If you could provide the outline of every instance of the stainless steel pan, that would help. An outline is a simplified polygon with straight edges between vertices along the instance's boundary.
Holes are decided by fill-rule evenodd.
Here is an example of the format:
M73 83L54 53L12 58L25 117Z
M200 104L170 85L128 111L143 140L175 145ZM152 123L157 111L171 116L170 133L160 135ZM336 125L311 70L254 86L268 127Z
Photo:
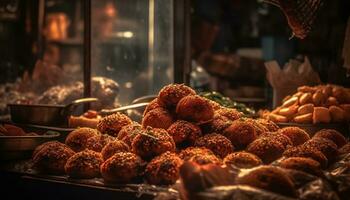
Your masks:
M139 109L143 110L143 108L147 106L150 103L146 102L142 102L144 103L138 103L125 106L119 107L120 108L108 109L103 109L98 113L103 116L104 116L119 112L121 112L131 110L135 110Z
M95 102L99 100L96 98L84 98L73 101L69 104L65 105L57 105L35 104L8 104L9 110L10 108L11 121L16 123L25 124L31 124L49 126L66 126L68 123L68 119L71 114L78 105L84 103Z

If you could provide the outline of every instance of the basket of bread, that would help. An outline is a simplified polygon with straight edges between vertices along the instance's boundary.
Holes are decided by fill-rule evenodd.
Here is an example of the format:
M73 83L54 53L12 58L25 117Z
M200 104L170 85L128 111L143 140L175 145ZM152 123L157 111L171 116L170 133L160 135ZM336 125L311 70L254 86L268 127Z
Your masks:
M313 127L346 125L350 120L350 89L341 86L326 84L328 85L320 85L312 87L308 86L302 86L298 88L296 93L283 98L282 105L276 108L272 111L264 111L260 113L263 118L271 120L282 125L287 125L293 123L293 125L298 124L301 126L306 127L312 125Z

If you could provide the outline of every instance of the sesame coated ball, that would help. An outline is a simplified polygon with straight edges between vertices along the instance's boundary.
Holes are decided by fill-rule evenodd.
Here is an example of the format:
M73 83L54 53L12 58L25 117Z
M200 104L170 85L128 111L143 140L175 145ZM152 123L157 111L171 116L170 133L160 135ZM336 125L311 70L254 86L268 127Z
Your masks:
M214 133L206 135L197 139L195 143L195 146L198 147L204 147L209 149L217 156L221 158L223 158L230 153L232 153L234 149L234 147L229 139L228 139L222 135Z
M121 127L128 125L132 123L132 120L127 116L121 113L115 113L108 116L104 117L98 122L97 126L97 130L101 132L103 134L107 134L116 137L121 129L123 128Z
M145 177L148 183L158 185L167 185L174 184L179 177L179 169L183 162L175 153L170 152L166 152L156 157L149 162L145 170Z

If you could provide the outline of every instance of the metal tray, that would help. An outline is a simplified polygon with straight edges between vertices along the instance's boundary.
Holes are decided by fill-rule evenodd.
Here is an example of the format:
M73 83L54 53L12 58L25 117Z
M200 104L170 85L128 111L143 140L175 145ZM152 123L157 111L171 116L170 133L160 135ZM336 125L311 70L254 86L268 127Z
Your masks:
M277 125L281 128L287 127L294 126L298 127L304 130L312 136L318 131L322 129L333 129L338 131L344 135L344 136L349 137L350 135L350 124L342 123L338 123L320 124L308 124L290 123L277 123Z
M66 105L57 105L35 104L8 104L12 121L17 123L26 124L32 124L48 126L67 126L69 117L75 108L79 105L85 103L95 102L99 99L93 98L81 98L83 99L78 99Z
M26 132L34 132L39 135L17 136L0 136L0 160L10 160L19 159L30 158L33 150L39 145L46 142L54 140L59 140L61 135L60 132L54 130L35 128L29 128L25 126L21 126L16 124L11 124L17 126L21 128ZM7 123L10 124L12 123Z

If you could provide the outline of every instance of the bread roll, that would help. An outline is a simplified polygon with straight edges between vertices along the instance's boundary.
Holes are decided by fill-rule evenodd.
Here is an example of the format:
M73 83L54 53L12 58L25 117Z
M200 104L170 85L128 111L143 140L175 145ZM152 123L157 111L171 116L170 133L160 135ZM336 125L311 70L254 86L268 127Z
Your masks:
M303 105L298 108L298 115L302 115L306 114L313 113L314 109L314 105L310 103L308 104Z
M79 127L83 127L96 128L98 123L99 119L95 118L92 119L84 117L79 117L71 116L69 119L69 127L74 128Z
M330 111L331 118L333 122L343 122L345 118L345 111L341 108L337 106L330 106L329 109L329 113Z
M314 108L313 117L313 122L314 124L321 123L328 123L332 120L331 119L330 113L328 108L322 107L316 107Z
M299 104L302 105L309 103L313 102L312 101L312 94L310 93L304 93L299 99Z
M294 117L294 121L297 123L312 123L313 119L313 113L307 113L309 114L305 114Z

